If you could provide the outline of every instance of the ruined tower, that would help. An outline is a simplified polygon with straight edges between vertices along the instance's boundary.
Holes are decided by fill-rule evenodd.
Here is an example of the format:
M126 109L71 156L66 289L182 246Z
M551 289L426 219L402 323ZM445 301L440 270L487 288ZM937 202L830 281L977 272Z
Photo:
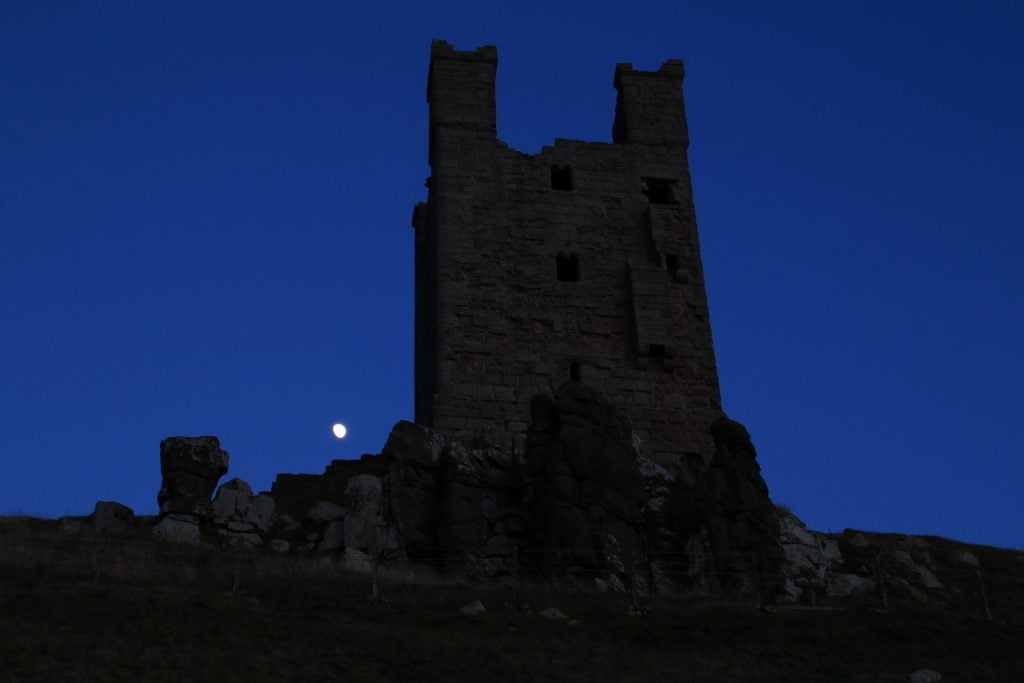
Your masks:
M683 63L667 60L658 71L638 71L628 64L617 65L614 78L617 97L611 143L558 139L535 155L518 152L497 139L495 107L496 47L461 52L442 40L432 44L427 97L430 107L429 200L416 206L412 220L416 233L415 420L456 438L473 436L489 425L516 434L529 426L531 397L572 378L599 391L631 419L645 455L662 462L697 453L707 464L714 448L708 425L722 413L687 157L688 137L682 93Z

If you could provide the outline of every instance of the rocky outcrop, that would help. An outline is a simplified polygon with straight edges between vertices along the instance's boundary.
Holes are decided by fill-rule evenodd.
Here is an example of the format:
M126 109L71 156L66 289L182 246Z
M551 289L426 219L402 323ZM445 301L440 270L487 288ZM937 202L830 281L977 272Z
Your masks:
M947 587L937 576L940 566L962 577L966 568L978 568L978 557L964 549L944 550L937 557L927 539L909 536L873 534L850 530L837 534L826 534L810 530L789 509L779 508L778 520L785 558L782 568L784 579L783 591L778 597L785 602L814 601L819 598L848 598L874 594L923 602L943 599L942 590Z
M246 546L257 546L263 543L265 535L269 530L275 509L275 500L267 494L254 495L248 483L241 479L235 478L222 485L212 503L212 518L218 534L226 539L231 545Z
M163 517L153 528L153 533L157 537L170 542L179 543L199 543L201 539L200 519L193 515L172 513Z
M366 564L372 556L499 580L516 570L613 590L693 588L742 594L773 590L782 556L777 524L749 437L742 425L724 418L712 427L716 450L709 464L696 454L680 454L677 462L662 466L640 458L630 422L592 389L567 381L555 395L537 396L532 403L532 424L523 440L491 429L468 443L449 442L432 430L404 421L395 425L381 455L331 463L324 475L280 475L270 491L287 517L303 521L291 527L293 544L311 550L344 552L347 561Z
M211 497L221 476L228 472L229 454L220 447L219 440L213 436L191 437L176 436L163 440L160 445L162 484L158 496L160 515L177 514L188 515L203 519L209 518L211 514Z
M111 501L99 501L95 505L91 518L92 525L98 532L110 534L125 534L131 530L135 521L134 511L129 507L120 503Z

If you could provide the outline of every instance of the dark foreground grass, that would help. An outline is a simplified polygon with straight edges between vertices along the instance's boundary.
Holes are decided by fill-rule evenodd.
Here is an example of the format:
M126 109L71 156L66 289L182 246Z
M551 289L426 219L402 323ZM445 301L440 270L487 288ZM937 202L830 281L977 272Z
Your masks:
M522 586L517 597L530 608L511 604L509 589L425 582L381 581L383 603L370 600L369 578L342 572L247 572L234 590L233 574L196 562L197 555L121 554L121 571L94 572L93 564L54 563L55 553L29 552L31 546L8 542L0 568L0 681L184 681L188 680L419 681L808 681L907 680L908 673L925 667L942 672L943 681L1024 680L1024 626L1019 613L1002 609L999 622L945 609L900 604L883 613L870 603L833 609L760 611L751 605L682 598L649 598L647 615L627 616L628 597L620 594L587 594L538 586ZM458 607L479 598L488 610L477 617L460 617ZM536 612L554 605L578 624L543 619ZM131 563L146 564L146 571L123 571ZM103 540L80 538L77 544L103 544ZM59 552L72 554L74 544L66 544ZM266 556L267 567L281 558Z

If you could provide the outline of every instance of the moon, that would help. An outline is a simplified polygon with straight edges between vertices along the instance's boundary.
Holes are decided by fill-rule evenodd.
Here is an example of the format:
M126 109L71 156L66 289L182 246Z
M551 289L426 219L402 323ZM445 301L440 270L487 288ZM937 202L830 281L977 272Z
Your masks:
M332 431L335 437L339 439L343 439L347 434L347 430L346 426L340 423L335 423L332 427Z

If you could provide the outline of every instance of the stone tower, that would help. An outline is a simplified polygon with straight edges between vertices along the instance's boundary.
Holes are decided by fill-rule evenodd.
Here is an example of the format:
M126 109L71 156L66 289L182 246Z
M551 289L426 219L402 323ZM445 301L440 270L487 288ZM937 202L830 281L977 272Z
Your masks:
M571 378L599 391L630 418L645 455L662 463L697 453L707 465L714 448L708 425L722 413L687 157L688 135L682 93L683 63L667 60L657 72L639 71L627 63L616 66L614 81L617 98L611 143L558 139L535 155L518 152L496 138L495 103L496 47L460 52L444 41L433 41L427 95L430 108L428 201L416 205L413 220L416 235L415 420L454 438L468 438L487 426L518 434L530 424L530 398Z

